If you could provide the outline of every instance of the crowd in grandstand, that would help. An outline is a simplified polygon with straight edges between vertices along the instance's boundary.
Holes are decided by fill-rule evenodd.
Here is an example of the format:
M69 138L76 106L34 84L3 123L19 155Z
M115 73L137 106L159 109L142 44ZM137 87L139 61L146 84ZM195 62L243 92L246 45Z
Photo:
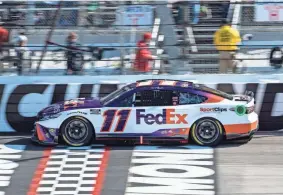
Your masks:
M217 66L217 72L222 73L237 72L238 61L236 59L240 49L236 46L241 44L242 40L239 31L231 25L232 18L228 14L231 6L230 1L225 1L211 3L207 1L186 2L182 1L169 0L171 12L172 24L167 24L170 21L161 21L159 29L169 29L168 26L172 25L174 30L178 28L183 29L187 27L191 27L197 43L190 42L185 49L191 50L191 44L197 44L204 47L212 45L212 49L199 50L196 52L189 51L187 54L182 47L182 40L190 40L191 38L188 32L181 33L182 38L169 47L177 47L182 49L177 56L170 55L165 46L160 49L167 51L168 58L176 58L184 61L188 61L187 72L190 71L188 67L199 67L211 64ZM81 49L73 49L84 47L88 41L80 42L84 38L84 34L78 33L78 28L80 31L88 30L88 40L92 41L92 37L96 32L89 31L89 26L94 26L93 31L97 29L108 30L101 34L106 34L114 29L126 34L116 21L118 16L117 11L120 4L107 1L94 2L86 4L86 8L80 7L80 3L74 1L71 3L64 3L63 8L68 8L60 13L55 24L55 30L65 29L60 34L58 45L64 53L64 62L66 69L66 74L81 74L85 63L85 54L92 53ZM57 5L46 2L35 2L32 8L25 5L12 6L4 3L1 7L6 6L7 12L1 12L1 16L2 26L0 30L0 39L1 59L5 58L4 51L13 48L16 54L12 63L18 72L18 74L22 74L25 61L21 59L32 58L24 56L32 51L29 44L45 46L45 35L40 37L35 44L35 40L38 34L31 35L27 33L31 29L45 29L47 35L52 29L52 21L55 17ZM162 59L161 66L164 61L160 54L156 54L157 48L153 49L149 44L151 40L152 36L155 32L149 32L153 27L153 23L149 28L134 32L135 35L127 35L127 39L131 39L131 44L135 44L135 52L131 52L126 54L119 53L119 59L115 59L120 67L124 66L123 60L129 58L121 55L129 55L131 67L130 74L134 73L143 74L147 73L151 74L153 70L153 64L158 60ZM164 36L165 42L172 39L172 35L178 37L179 33L171 32ZM99 48L100 58L93 58L88 61L100 61L104 49ZM123 3L124 6L132 5L134 2L128 1ZM155 4L151 2L150 5L156 9L158 3ZM0 65L1 73L3 68L3 60L1 60ZM113 35L114 39L120 39L119 35ZM93 42L88 44L96 44L98 37ZM31 16L28 11L29 9L33 10ZM48 40L46 44L50 44L53 40ZM125 45L125 42L129 43L128 40L120 44ZM132 50L124 46L123 46L128 51ZM154 16L155 18L157 13L155 9ZM179 67L172 64L170 66L175 67ZM116 25L119 27L109 28ZM105 44L112 44L111 41ZM198 28L199 32L195 33ZM130 36L134 36L133 40ZM59 41L65 40L63 43ZM277 51L281 51L279 47ZM168 64L176 62L172 61ZM106 56L106 61L109 60ZM121 48L115 50L121 50Z

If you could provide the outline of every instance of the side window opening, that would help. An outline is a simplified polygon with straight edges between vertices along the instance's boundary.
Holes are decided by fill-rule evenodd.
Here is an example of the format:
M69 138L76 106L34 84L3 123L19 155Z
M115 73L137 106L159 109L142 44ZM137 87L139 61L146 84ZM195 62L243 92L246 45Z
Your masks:
M180 92L179 97L179 105L194 104L199 104L205 102L207 99L208 98L200 95L194 94L187 92Z
M172 100L173 94L173 92L169 90L144 90L146 91L141 91L136 93L135 101L135 105L136 107L143 106L172 106L173 104Z
M117 106L120 107L132 107L133 101L133 95L131 95L126 97L122 100L121 100Z

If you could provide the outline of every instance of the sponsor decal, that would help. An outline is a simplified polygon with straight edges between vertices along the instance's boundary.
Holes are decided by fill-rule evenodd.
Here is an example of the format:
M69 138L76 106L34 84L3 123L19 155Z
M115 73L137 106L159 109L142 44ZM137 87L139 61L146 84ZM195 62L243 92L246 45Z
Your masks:
M74 111L76 112L71 112L66 115L70 115L75 114L80 114L87 115L87 113L86 112L78 111Z
M227 108L224 108L217 107L213 108L200 108L200 111L203 112L226 112L227 110Z
M187 114L179 114L175 112L175 109L162 109L162 113L156 114L146 113L146 110L144 109L137 109L136 112L136 124L141 124L142 118L145 124L146 123L147 125L160 124L158 125L165 124L188 124L187 119L186 121Z
M237 115L241 116L245 115L246 111L246 107L242 105L238 105L237 107L236 105L235 111Z
M101 109L90 109L90 114L94 114L99 115L101 114Z

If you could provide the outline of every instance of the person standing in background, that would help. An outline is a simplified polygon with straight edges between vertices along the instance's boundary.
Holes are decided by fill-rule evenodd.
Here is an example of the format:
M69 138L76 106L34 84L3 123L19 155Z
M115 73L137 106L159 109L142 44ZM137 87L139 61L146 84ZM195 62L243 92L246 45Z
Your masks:
M237 45L241 42L241 39L240 34L237 29L232 28L230 23L225 19L224 21L223 19L220 29L215 32L214 37L214 44L216 48L219 52L219 73L227 73L229 68L231 68L234 74L236 72L237 64L235 60L235 55L238 49Z
M72 32L70 32L66 40L67 49L66 53L67 63L67 74L74 74L72 73L78 74L82 73L83 67L83 62L84 64L83 58L83 54L81 50L81 46L78 42L78 37L76 33Z
M9 31L3 27L1 25L0 28L0 72L2 72L4 67L3 66L3 60L2 60L4 56L3 53L3 44L8 42L9 40Z
M152 55L148 47L149 43L151 39L151 33L145 33L142 40L138 42L137 47L136 56L134 64L134 70L140 73L146 73L150 71L151 70L149 62L157 58L156 56Z
M28 50L27 45L28 39L24 32L20 32L18 36L13 41L14 44L15 42L15 51L17 56L17 60L16 64L19 76L20 75L21 75L23 71L23 68L27 66L28 61L27 58L28 60L29 48Z

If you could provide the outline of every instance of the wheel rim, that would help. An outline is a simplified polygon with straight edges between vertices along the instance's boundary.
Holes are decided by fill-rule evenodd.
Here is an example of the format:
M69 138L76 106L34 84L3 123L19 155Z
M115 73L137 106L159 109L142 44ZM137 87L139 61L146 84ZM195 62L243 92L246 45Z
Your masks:
M219 134L219 129L217 125L214 121L210 120L204 120L197 125L196 130L196 135L198 139L199 140L203 143L208 144L213 142L218 138Z
M70 143L74 144L78 144L83 143L88 134L88 128L86 123L80 120L72 120L66 125L65 132L66 137Z

